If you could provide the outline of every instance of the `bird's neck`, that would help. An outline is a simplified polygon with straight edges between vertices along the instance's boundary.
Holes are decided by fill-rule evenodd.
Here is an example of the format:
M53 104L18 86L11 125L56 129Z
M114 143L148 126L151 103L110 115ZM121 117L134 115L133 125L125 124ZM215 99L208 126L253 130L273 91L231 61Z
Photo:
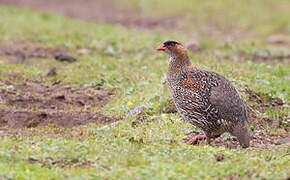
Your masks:
M186 71L190 66L191 68L191 63L189 58L187 54L176 55L172 54L171 56L170 54L170 60L168 69L167 74L168 72L168 76L181 73Z

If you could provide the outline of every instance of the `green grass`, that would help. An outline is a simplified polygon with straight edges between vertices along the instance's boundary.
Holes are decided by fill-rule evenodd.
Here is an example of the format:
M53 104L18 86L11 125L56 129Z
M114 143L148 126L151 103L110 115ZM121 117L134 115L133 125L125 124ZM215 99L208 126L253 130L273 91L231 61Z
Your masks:
M290 176L289 167L289 148L280 148L269 151L253 149L245 150L241 149L233 150L221 147L199 146L187 146L183 141L185 134L194 128L186 123L182 122L177 114L169 115L162 115L161 111L165 103L170 99L167 86L163 83L168 62L166 55L155 52L155 47L165 40L172 39L178 39L183 42L188 38L188 34L183 34L144 32L111 25L97 25L65 18L60 16L17 9L9 7L0 7L0 40L11 40L37 41L49 47L66 46L72 53L81 48L93 49L92 53L79 56L79 62L68 64L58 63L52 59L45 59L38 64L34 65L0 63L0 79L10 79L5 75L17 73L29 80L37 80L42 83L51 83L58 79L64 84L75 86L99 86L110 89L115 89L116 93L113 99L104 109L105 113L125 117L128 111L139 105L145 107L146 123L139 123L136 128L131 126L132 121L137 121L135 116L130 117L116 125L109 125L103 126L91 125L69 129L52 127L29 129L36 136L14 135L0 136L0 179L112 179L187 179L191 178L202 179L225 179L231 176L238 178L253 179L285 179ZM252 55L265 52L276 55L287 55L290 51L268 45L258 36L258 42L254 45L250 42L235 42L225 47L220 41L204 40L202 44L205 51L201 53L190 54L193 64L201 68L218 72L226 76L240 91L247 87L259 93L267 94L271 97L278 97L289 104L289 85L290 67L288 62L269 63L258 61L252 61ZM284 21L284 7L274 3L273 9L281 10L282 20L276 20L276 15L267 14L257 26L254 31L265 34L276 32ZM282 122L282 116L289 115L289 109L286 105L281 112L274 109L268 108L264 115L279 116ZM49 78L44 76L51 66L57 66L59 74L55 77ZM269 29L268 25L262 25L266 20L268 16L279 25ZM254 26L250 20L250 15L240 18L246 22L245 28ZM256 3L262 5L257 11L264 11L266 5L270 6L275 1L267 1L264 6L262 2ZM222 153L225 157L224 161L216 162L214 154ZM43 134L54 134L56 130L65 133L58 133L58 138L51 137ZM244 6L235 17L239 17L242 11L249 12L248 8ZM218 1L216 9L228 8ZM241 54L247 54L247 60L241 60ZM180 12L184 6L174 4ZM196 3L199 10L194 12L202 14L200 5ZM157 7L161 6L165 2L158 1ZM247 96L241 92L244 99L248 100ZM35 160L34 164L29 163L29 159ZM17 82L22 79L12 79ZM195 8L194 5L187 8ZM227 22L217 22L222 24ZM145 4L151 4L141 1Z
M289 164L289 156L285 155L288 150L282 149L273 151L257 150L231 150L224 148L216 148L208 146L188 146L183 143L181 131L182 132L192 129L181 121L173 122L169 119L161 119L154 117L153 121L134 128L127 122L122 123L116 127L111 125L104 127L89 126L81 128L73 128L70 133L74 134L74 138L68 138L62 137L56 138L38 137L10 136L1 138L0 171L4 177L9 175L16 179L36 179L39 177L72 179L85 178L85 179L106 177L110 179L149 179L153 178L160 179L167 179L204 178L208 179L213 178L227 178L230 174L235 177L277 179L285 179L290 173L286 171ZM214 155L224 153L225 160L218 162L216 161ZM82 132L86 138L82 141L78 141L78 135ZM28 159L34 159L36 164L30 164ZM89 168L85 167L85 164L90 164Z

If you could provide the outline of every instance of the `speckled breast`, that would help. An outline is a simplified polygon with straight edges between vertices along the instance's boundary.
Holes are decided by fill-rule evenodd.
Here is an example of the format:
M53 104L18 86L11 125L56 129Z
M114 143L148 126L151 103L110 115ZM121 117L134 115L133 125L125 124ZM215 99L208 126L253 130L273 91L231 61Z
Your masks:
M188 72L174 76L168 77L168 85L178 111L184 120L206 131L216 129L220 129L219 124L217 124L217 120L219 119L217 110L209 101L211 87L218 86L218 81L204 73L196 73Z

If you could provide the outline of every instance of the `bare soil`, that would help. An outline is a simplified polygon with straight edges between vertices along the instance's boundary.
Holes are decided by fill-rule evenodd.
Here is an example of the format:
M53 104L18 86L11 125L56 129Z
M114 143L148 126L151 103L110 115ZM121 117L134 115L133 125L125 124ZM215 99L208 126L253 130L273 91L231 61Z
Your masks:
M265 130L265 125L267 125L272 128L276 129L282 126L280 124L284 122L279 119L279 117L274 118L272 117L265 117L261 120L260 121L257 117L257 113L263 113L269 108L275 109L282 110L284 104L282 100L279 98L275 98L271 97L267 94L260 94L249 89L245 89L245 93L249 95L249 100L245 103L247 103L247 107L249 114L249 122L257 128ZM288 117L283 117L283 121L286 118L290 118Z
M1 60L3 60L8 63L14 64L19 63L24 63L30 65L35 64L37 64L42 60L40 59L55 58L53 57L60 53L69 52L69 49L63 46L56 47L52 47L54 48L44 46L42 43L30 41L0 41L0 56Z
M255 132L251 132L251 135L250 148L254 148L261 149L259 148L271 150L281 145L284 146L290 146L290 137L288 133L286 133L274 136L271 136L264 133L258 134L260 133ZM235 137L226 136L222 136L215 139L212 139L214 146L221 147L226 147L230 149L236 149L240 147L239 143ZM185 141L187 141L191 138L199 134L196 132L194 132L189 134ZM205 144L205 142L201 142L201 144Z
M251 59L253 61L258 61L271 62L278 63L280 62L285 63L289 62L290 58L290 57L289 53L288 55L257 55L259 54L249 55L241 53L239 56L240 60L247 60Z
M59 85L47 85L29 82L17 83L6 81L1 83L0 96L0 126L6 126L16 128L33 127L49 125L53 125L67 127L82 125L90 123L107 123L115 121L113 119L104 115L99 111L94 110L97 108L103 107L109 100L113 92L101 89L83 88L77 89L69 86Z
M28 128L40 126L54 125L57 126L69 127L82 125L90 123L100 124L112 122L113 120L110 118L105 116L100 113L88 111L66 111L44 110L31 110L23 109L17 110L19 109L5 108L0 108L0 116L1 114L0 122L0 126L6 126L14 128L22 128L26 127Z
M52 125L65 127L69 127L87 124L90 123L100 124L113 122L117 120L106 116L100 111L102 107L109 102L110 97L113 95L113 91L106 90L98 88L77 88L67 85L59 85L58 81L52 84L45 84L42 82L33 81L28 81L18 74L6 74L2 76L9 80L0 80L0 127L5 127L20 128ZM0 58L6 63L24 63L28 65L37 64L41 63L41 59L54 58L58 53L69 52L68 48L62 46L53 48L45 46L41 43L32 41L0 41ZM52 68L47 75L52 76L56 74L55 68ZM5 128L5 133L15 134L19 131L10 131Z

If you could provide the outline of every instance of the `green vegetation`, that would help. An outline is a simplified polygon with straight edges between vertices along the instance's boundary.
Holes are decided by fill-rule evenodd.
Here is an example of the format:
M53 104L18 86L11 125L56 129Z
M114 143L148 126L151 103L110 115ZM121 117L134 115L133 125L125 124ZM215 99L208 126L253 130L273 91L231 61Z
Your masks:
M150 178L162 179L173 178L171 179L200 178L204 178L208 179L215 178L226 178L231 175L237 178L243 176L247 178L285 179L290 173L286 171L289 165L289 156L285 156L286 149L273 151L257 150L231 150L224 148L216 148L208 146L188 146L183 143L182 138L182 132L190 131L190 127L181 121L173 122L169 119L162 119L155 117L153 121L142 125L136 128L132 128L129 122L124 122L117 126L110 125L103 127L89 126L68 130L65 134L70 133L68 137L50 138L43 136L33 137L17 136L1 137L1 143L0 170L2 178L29 179L38 179L41 177L52 178L83 179L94 179L104 177L111 179L152 179ZM214 156L221 153L224 154L224 160L217 162ZM84 137L83 141L78 140L82 133ZM45 131L39 128L38 133L42 133Z
M191 33L162 33L133 30L114 25L99 25L68 19L60 16L7 7L0 7L0 40L26 43L37 42L51 48L66 46L73 55L80 49L87 49L91 51L80 56L76 63L61 63L49 58L32 65L22 64L10 64L0 60L0 78L4 80L20 81L24 80L50 84L58 80L63 84L79 87L114 89L115 95L109 104L104 107L104 114L109 114L126 119L118 123L106 125L89 125L70 128L40 127L24 130L34 135L29 137L24 134L0 136L0 179L129 179L225 179L229 177L251 179L285 179L290 176L289 146L269 150L252 148L231 150L224 147L198 146L188 146L183 142L184 136L194 128L190 125L182 122L177 114L162 114L162 110L170 98L167 87L164 83L168 57L155 51L155 47L167 39L178 39L183 43L190 37ZM289 1L245 1L243 6L237 2L226 5L221 1L212 4L207 1L190 4L172 0L164 5L165 1L154 1L156 8L168 5L162 13L172 13L175 6L177 13L182 13L185 6L195 14L200 14L200 19L193 25L186 20L186 31L203 23L213 15L207 12L216 13L227 12L223 15L217 16L209 22L222 27L233 20L238 20L241 29L261 35L255 37L254 41L233 42L225 45L220 40L208 39L201 32L201 44L205 51L190 54L193 63L198 67L224 74L239 89L246 102L250 98L243 91L248 88L268 98L280 98L285 105L279 110L267 107L265 112L258 117L280 117L282 129L290 124L283 117L289 115L290 67L288 62L280 61L275 63L253 60L254 55L286 56L290 54L289 49L267 44L264 39L272 33L284 32L289 33L289 15L285 9ZM139 117L133 116L125 118L128 112L138 106L145 107L143 114L145 122L132 126L132 121L136 122ZM157 13L155 9L151 10L151 0L125 4L133 7L142 5L144 14ZM52 66L58 66L58 75L46 78L46 74ZM24 79L15 79L6 75L19 73ZM257 13L255 21L251 21L250 11ZM219 154L224 154L224 159L218 162L215 157ZM0 88L9 88L0 84ZM205 6L211 9L204 11ZM234 11L227 11L230 7Z

